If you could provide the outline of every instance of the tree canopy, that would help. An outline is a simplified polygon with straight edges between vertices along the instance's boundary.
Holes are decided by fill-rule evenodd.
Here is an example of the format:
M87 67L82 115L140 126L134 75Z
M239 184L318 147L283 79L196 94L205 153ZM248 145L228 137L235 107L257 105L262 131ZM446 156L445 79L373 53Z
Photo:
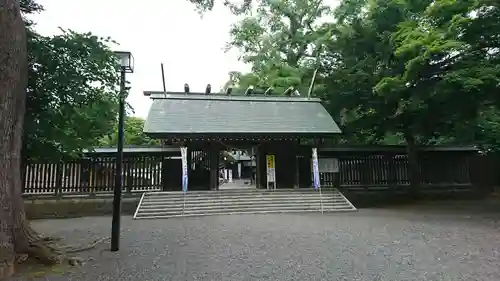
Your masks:
M43 36L34 31L33 25L29 20L25 19L28 32L28 48L29 64L27 97L24 133L24 149L23 154L30 159L48 159L55 160L70 156L76 156L84 150L103 145L104 137L111 135L116 130L119 96L118 80L120 75L115 56L110 47L117 44L110 38L98 37L90 33L82 33L61 29L61 35ZM137 122L131 122L132 129L126 126L127 135L126 141L149 143L151 139L146 139L142 132L142 128L136 128ZM21 11L26 14L44 11L42 7L32 0L22 0L21 5ZM104 142L110 145L115 142Z
M228 7L235 13L239 14L244 13L250 10L252 6L252 2L255 0L244 0L240 1L234 0L220 0L224 5ZM204 12L212 10L218 0L187 0L190 2L194 4L195 4L199 11Z
M49 37L30 32L29 41L29 54L30 62L28 80L28 97L26 107L25 134L25 154L31 158L53 158L75 153L98 144L99 139L113 128L117 115L119 92L117 87L118 79L115 57L107 45L110 41L106 38L99 38L89 33L81 34L68 30L59 35Z
M320 0L264 0L253 2L253 10L231 29L229 47L240 49L244 61L252 65L252 73L231 72L227 85L239 87L255 86L281 88L291 86L304 89L311 80L313 69L319 69L314 95L323 99L325 106L341 126L344 133L340 142L351 144L397 144L406 143L411 189L416 196L420 182L417 151L420 144L470 144L483 147L487 152L497 149L498 124L498 91L500 83L500 28L500 3L485 0L343 0L334 10Z
M444 136L448 136L459 142L469 142L475 138L466 132L473 127L479 112L486 105L494 103L493 93L498 86L500 74L497 64L498 53L490 49L495 46L468 37L471 32L477 34L477 30L472 31L477 22L483 20L478 13L474 12L485 8L483 3L472 1L466 4L462 1L360 1L342 3L337 12L338 23L334 26L336 37L326 55L331 84L329 92L331 101L338 101L336 110L344 109L350 113L345 127L364 128L372 128L375 140L382 137L388 132L401 133L407 136L419 137L425 142Z
M255 12L244 16L240 21L232 25L230 32L231 39L227 46L228 49L238 49L241 53L241 59L252 66L251 73L232 72L226 87L231 85L244 89L251 85L264 89L272 87L274 94L282 94L288 87L293 86L303 92L307 91L307 87L314 71L319 65L319 55L324 45L329 39L329 31L320 21L326 17L331 17L331 8L324 4L324 0L314 0L280 1L266 0L264 1L255 1Z
M135 146L143 146L158 145L159 141L155 139L152 139L146 135L143 131L144 124L145 120L139 117L131 116L127 116L124 121L124 145ZM117 123L115 125L109 134L105 136L100 140L99 145L102 147L116 146L118 138L117 133Z
M239 49L244 60L252 65L252 73L231 72L228 84L244 87L249 85L282 88L291 85L301 87L302 91L308 86L314 69L320 69L314 90L315 95L324 99L327 108L342 126L345 133L342 141L353 144L383 143L396 144L411 141L417 144L432 144L453 143L482 145L489 149L497 147L493 141L498 134L492 120L498 120L498 91L500 72L498 65L500 37L498 28L500 8L496 2L481 0L460 1L456 0L421 1L403 0L343 0L336 8L328 7L323 1L283 0L253 1L253 10L231 28L229 47Z

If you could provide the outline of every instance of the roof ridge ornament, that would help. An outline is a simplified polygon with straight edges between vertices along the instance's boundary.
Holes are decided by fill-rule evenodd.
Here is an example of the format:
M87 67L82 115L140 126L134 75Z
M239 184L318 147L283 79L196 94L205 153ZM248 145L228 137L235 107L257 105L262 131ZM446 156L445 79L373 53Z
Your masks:
M163 91L165 98L167 93L166 87L165 76L164 70L164 66L162 62L161 64L161 71L162 79Z
M245 94L245 96L249 96L253 95L254 91L254 86L252 85L248 85L250 86L246 89Z
M292 86L288 87L283 94L284 95L288 97L291 97L294 92L296 91L294 86Z
M314 71L312 79L308 90L307 97L309 99L310 99L312 94L315 83L316 77L319 69L317 67Z
M268 96L272 94L273 90L273 89L272 85L271 87L268 87L264 93L264 96Z

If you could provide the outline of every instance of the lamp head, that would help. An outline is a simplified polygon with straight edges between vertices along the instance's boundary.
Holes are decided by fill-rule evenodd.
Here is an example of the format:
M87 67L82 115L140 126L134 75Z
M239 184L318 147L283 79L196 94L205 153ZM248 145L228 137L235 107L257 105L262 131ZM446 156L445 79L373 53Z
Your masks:
M124 51L117 51L115 52L114 52L117 57L118 61L120 65L121 69L128 73L133 73L134 69L134 59L131 53L132 52Z

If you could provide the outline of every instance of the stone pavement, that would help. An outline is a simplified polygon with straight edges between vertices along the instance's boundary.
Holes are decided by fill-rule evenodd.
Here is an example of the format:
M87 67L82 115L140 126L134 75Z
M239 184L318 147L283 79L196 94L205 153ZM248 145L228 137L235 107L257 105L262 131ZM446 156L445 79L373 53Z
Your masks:
M256 189L256 187L254 184L250 184L250 179L233 179L233 181L232 183L228 183L230 182L224 184L219 187L220 190L224 190L243 189ZM249 184L245 184L246 181Z
M498 218L489 218L473 215L427 212L417 212L410 210L361 210L355 213L311 214L237 215L159 220L134 220L125 216L122 223L123 231L120 253L98 253L109 244L86 254L96 258L83 267L75 268L66 274L49 276L32 280L64 281L69 280L95 281L104 280L144 281L169 280L206 280L223 281L252 280L264 281L379 280L387 281L406 280L476 280L500 280L500 224ZM64 236L72 243L78 243L109 235L111 219L100 217L65 220L34 221L35 227L45 233ZM21 277L12 280L29 280Z

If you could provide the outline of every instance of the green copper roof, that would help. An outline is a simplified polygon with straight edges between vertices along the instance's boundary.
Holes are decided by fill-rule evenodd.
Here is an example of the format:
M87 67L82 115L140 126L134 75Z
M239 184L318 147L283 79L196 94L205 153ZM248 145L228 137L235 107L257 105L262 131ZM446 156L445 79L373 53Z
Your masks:
M212 94L208 95L191 93L187 95L179 93L144 92L154 100L150 109L143 131L148 134L170 134L174 135L197 134L317 134L325 135L340 133L340 129L318 99L314 98L309 99L302 97L229 96Z

